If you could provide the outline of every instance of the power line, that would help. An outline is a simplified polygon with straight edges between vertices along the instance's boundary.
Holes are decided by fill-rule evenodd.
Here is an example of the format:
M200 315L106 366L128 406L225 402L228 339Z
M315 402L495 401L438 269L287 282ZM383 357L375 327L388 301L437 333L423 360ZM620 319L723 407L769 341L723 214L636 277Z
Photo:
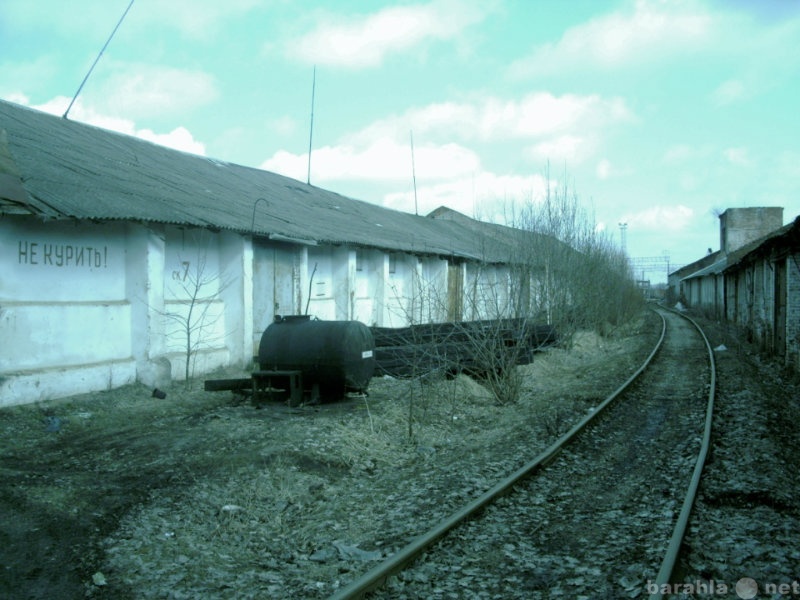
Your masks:
M642 279L646 279L645 274L662 275L666 279L669 274L682 266L671 262L670 255L666 253L660 256L640 257L632 257L628 259L633 273Z

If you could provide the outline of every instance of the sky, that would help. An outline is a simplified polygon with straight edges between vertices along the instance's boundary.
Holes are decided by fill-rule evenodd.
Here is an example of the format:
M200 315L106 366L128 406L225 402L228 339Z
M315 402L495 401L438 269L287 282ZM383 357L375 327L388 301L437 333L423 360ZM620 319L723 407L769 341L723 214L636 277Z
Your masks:
M605 235L625 249L646 280L663 281L665 268L690 263L719 248L718 214L730 207L783 206L785 224L800 214L800 3L794 0L423 0L407 2L375 0L135 0L68 113L70 119L121 132L184 151L286 175L322 188L401 211L425 214L442 205L483 220L515 225L512 215L541 202L549 188L568 189ZM129 4L129 0L2 0L0 7L0 98L61 116Z

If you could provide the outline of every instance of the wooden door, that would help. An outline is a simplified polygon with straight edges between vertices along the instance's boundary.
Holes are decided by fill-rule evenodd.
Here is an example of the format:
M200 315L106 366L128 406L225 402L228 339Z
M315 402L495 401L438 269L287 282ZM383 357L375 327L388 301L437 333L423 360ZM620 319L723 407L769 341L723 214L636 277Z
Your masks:
M773 334L774 345L773 352L779 356L785 356L786 352L787 285L786 258L782 258L774 263L775 282L774 295L775 306L774 315L774 336Z

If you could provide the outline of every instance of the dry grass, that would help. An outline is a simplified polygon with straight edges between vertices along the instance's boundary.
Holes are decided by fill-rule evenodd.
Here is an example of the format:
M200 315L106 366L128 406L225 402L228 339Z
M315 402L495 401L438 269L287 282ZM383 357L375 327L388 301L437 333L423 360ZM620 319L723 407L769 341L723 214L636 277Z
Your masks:
M271 404L260 411L228 394L184 390L181 384L167 390L167 400L152 399L149 390L137 386L2 412L4 475L20 497L36 499L40 531L64 532L64 562L75 561L70 552L80 552L83 568L73 571L90 596L113 598L160 596L179 598L226 594L226 590L255 590L262 596L282 597L289 590L302 597L322 597L359 556L358 551L388 553L503 475L507 458L522 462L595 402L604 381L611 390L631 368L614 355L636 355L641 341L637 336L615 339L578 336L570 352L556 349L537 355L534 364L520 368L524 390L517 404L500 406L484 386L469 377L415 381L375 378L369 396L335 404L294 408ZM56 415L63 422L59 433L46 432L43 418ZM96 570L103 571L107 586L87 583ZM19 528L20 541L30 544L31 527ZM26 561L17 567L24 576Z

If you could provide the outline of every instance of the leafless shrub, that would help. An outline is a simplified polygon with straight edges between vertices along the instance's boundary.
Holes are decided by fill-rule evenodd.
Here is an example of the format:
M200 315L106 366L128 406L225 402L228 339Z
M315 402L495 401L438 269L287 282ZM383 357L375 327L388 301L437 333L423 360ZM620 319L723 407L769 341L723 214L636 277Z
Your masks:
M643 299L635 284L627 257L597 225L593 217L580 204L576 193L565 184L559 188L551 188L544 199L529 202L511 216L510 227L486 235L486 227L475 226L478 246L483 248L483 257L465 263L464 274L458 284L458 311L453 311L452 272L448 274L447 286L420 277L421 269L417 269L412 293L406 295L406 320L411 325L407 342L415 350L408 357L412 379L434 371L449 374L464 372L478 378L492 394L497 404L512 404L518 401L523 389L517 365L531 361L538 342L529 335L536 325L549 325L556 331L560 342L568 346L578 330L591 330L608 337L641 312ZM412 326L428 322L431 314L447 315L453 326L435 340L417 339L425 329ZM410 387L409 394L408 435L412 437L415 410L424 407L424 397L417 402L418 388Z
M531 285L529 310L534 319L540 318L557 328L561 340L568 344L573 334L579 329L591 329L606 336L639 313L643 305L641 293L636 289L627 257L598 226L593 217L580 205L577 194L565 184L559 188L549 188L545 198L539 202L529 201L512 219L516 228L531 233L523 247L519 248L521 277L530 276Z

